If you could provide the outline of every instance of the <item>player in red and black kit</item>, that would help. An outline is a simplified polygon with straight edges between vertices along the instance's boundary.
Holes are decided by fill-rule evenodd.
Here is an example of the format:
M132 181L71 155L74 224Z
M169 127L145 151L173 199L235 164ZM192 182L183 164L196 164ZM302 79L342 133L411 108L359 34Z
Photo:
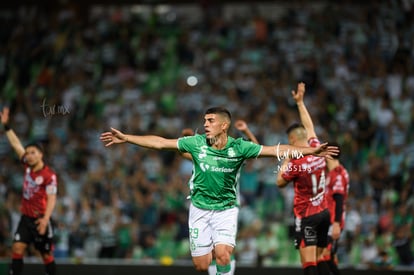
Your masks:
M11 145L24 165L25 171L23 186L21 208L21 218L14 236L12 248L12 261L10 267L10 275L21 275L23 268L23 258L28 245L33 243L35 248L39 251L45 265L45 273L48 275L56 275L56 266L53 254L54 243L53 242L53 229L51 220L51 216L56 204L57 184L56 174L44 163L42 146L36 143L30 144L24 147L15 133L9 126L9 108L5 107L0 114L2 123L4 127L7 137Z
M290 159L285 159L278 170L277 183L278 187L285 187L289 182L293 182L294 186L294 203L293 208L295 219L295 246L299 249L303 271L305 275L329 275L329 267L326 262L320 260L323 250L328 246L327 235L330 224L330 216L325 195L326 174L326 163L325 158L313 156L301 156L299 153L298 158ZM318 140L311 120L309 121L307 110L301 111L304 107L303 98L305 90L305 83L299 83L296 91L292 91L292 95L300 111L300 117L302 124L297 123L290 126L287 130L288 138L290 145L303 146L309 146L314 147L320 145L320 141Z
M345 167L339 162L340 153L331 159L327 159L328 174L326 188L326 196L331 217L331 226L328 233L328 247L324 250L323 255L324 260L328 262L332 274L337 275L341 274L338 268L338 261L336 253L338 241L345 224L346 208L346 203L348 195L349 185L349 175ZM337 143L331 143L335 146L339 146Z

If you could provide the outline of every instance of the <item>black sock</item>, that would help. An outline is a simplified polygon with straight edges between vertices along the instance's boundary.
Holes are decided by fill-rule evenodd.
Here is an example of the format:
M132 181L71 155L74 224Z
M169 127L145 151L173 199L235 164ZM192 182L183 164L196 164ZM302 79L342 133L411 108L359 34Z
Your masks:
M327 261L321 261L319 262L318 262L317 266L318 274L321 275L330 275L330 271L329 266Z
M340 273L339 269L337 265L333 259L332 259L328 261L328 263L330 270L333 275L340 275Z
M9 274L12 275L20 275L22 273L23 267L23 259L12 259L12 264L11 262L10 270Z
M317 267L313 265L309 265L311 266L308 266L303 269L304 273L304 275L318 275L317 271Z
M56 266L55 261L53 261L45 265L45 267L46 275L55 275L56 273Z

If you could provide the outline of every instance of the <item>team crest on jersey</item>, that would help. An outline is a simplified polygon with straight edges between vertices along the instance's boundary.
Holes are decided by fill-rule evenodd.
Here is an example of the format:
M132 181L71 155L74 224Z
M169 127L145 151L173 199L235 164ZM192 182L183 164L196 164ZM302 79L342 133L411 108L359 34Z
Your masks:
M207 169L208 171L210 166L208 164L200 163L200 167L203 172L205 172Z
M37 185L41 185L43 183L44 179L42 176L38 176L35 178L35 182Z
M234 157L235 156L235 152L234 152L233 148L229 148L228 152L228 156L230 157Z

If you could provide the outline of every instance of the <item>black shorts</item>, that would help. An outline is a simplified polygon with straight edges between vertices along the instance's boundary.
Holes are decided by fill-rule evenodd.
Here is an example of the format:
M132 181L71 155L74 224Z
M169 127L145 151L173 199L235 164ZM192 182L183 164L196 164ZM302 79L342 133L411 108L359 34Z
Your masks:
M321 212L317 214L307 217L300 219L295 217L295 246L297 249L301 247L312 246L316 245L318 247L325 248L328 244L328 236L327 236L330 225L330 214L327 208Z
M44 235L40 235L37 230L37 226L35 222L38 218L33 218L23 215L22 215L20 220L16 231L14 235L13 242L23 242L27 244L33 243L36 249L41 252L48 252L53 251L54 245L54 228L53 223L50 219L48 226Z

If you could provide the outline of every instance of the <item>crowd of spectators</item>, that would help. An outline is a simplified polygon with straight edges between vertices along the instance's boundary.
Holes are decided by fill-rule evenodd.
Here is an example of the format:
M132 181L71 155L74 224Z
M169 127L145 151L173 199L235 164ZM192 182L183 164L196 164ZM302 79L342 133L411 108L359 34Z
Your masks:
M25 143L35 140L45 144L47 161L59 176L59 198L54 216L57 226L56 258L60 259L117 258L137 260L157 260L167 256L176 260L190 258L187 241L187 181L191 173L191 163L174 152L158 152L127 145L105 148L99 140L100 133L114 127L128 133L179 137L182 129L188 127L203 133L203 113L208 106L226 105L235 117L244 119L262 144L287 143L285 128L299 119L290 93L299 81L305 81L307 90L306 103L313 117L318 135L324 141L336 141L341 144L342 162L351 174L346 225L338 251L341 264L373 266L384 255L390 255L393 266L413 266L414 170L414 2L409 0L396 1L363 1L359 4L330 1L297 1L250 5L190 5L188 11L182 6L144 7L95 7L81 12L76 7L64 6L55 11L33 6L0 10L0 71L1 105L11 106L12 127ZM257 159L246 163L240 181L241 198L239 236L236 255L240 264L257 265L300 264L291 238L293 186L281 190L275 185L278 161ZM18 219L23 171L4 134L0 129L0 256L8 258L12 236Z

